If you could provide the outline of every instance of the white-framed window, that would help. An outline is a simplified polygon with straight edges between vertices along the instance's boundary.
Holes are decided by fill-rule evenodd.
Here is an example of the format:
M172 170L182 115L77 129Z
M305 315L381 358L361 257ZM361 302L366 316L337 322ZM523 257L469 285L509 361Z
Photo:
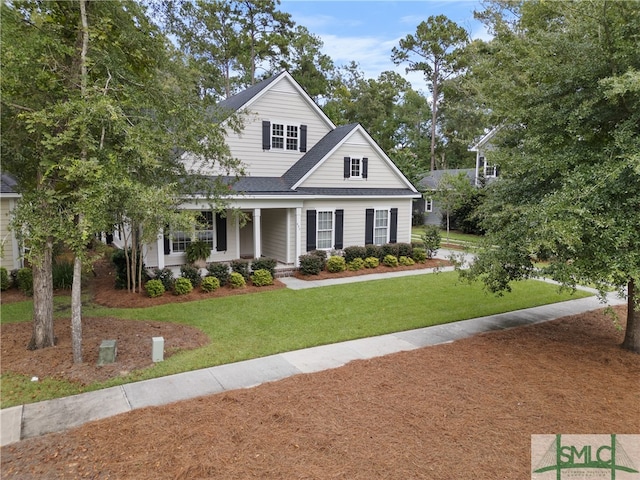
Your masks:
M351 178L355 177L357 178L361 178L362 174L362 168L361 159L357 158L351 158L350 175Z
M389 236L389 212L388 208L383 210L375 210L374 217L374 224L373 241L375 245L382 245L388 242Z
M188 245L195 239L203 241L209 245L212 251L214 248L214 240L215 236L214 225L214 215L212 211L201 211L199 214L199 223L197 224L193 233L181 231L172 231L171 236L171 253L181 253L185 252Z
M317 249L330 249L333 247L334 229L334 211L317 211L317 234L316 238L317 244Z
M287 125L283 123L271 123L271 148L276 149L285 149L288 151L298 151L299 145L299 125Z
M425 212L433 212L433 198L431 197L426 197L425 200Z

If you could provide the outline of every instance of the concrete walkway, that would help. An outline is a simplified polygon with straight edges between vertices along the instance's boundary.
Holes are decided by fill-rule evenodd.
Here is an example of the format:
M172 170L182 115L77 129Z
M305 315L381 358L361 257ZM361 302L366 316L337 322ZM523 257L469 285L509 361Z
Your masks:
M93 421L144 407L163 405L182 400L243 388L248 388L303 373L310 373L340 367L353 360L366 359L453 341L487 331L510 328L538 323L603 307L595 296L554 304L452 323L305 349L138 382L87 393L0 410L0 445L4 446L28 438L65 430ZM303 281L292 278L282 279L289 288L298 289L397 276L424 274L429 271L418 270L343 279L316 281ZM624 301L613 296L607 300L610 305L621 305Z

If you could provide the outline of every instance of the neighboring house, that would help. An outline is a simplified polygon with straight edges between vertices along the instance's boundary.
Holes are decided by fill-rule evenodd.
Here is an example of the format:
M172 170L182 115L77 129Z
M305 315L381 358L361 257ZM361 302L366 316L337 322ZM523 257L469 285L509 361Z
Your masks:
M200 211L207 226L195 232L197 237L208 242L211 247L208 262L246 258L271 257L283 264L298 266L299 256L316 249L329 251L357 245L411 242L412 200L422 196L361 125L353 124L336 127L288 72L282 72L220 103L219 107L230 113L243 113L244 127L240 133L228 133L226 140L232 156L243 163L246 173L234 186L229 195L229 208L242 211L250 221L242 226L236 216L213 213L206 203L195 198L183 204L181 208ZM144 247L146 267L175 267L186 263L185 249L192 239L190 232L167 231L160 235L156 243ZM194 160L186 152L182 158L187 166ZM221 171L209 171L211 176L226 175Z
M500 128L496 127L486 134L475 144L468 150L476 153L476 163L475 168L469 169L450 169L433 171L426 175L418 182L418 186L423 193L423 200L419 200L414 203L414 210L419 214L424 215L424 224L431 225L440 225L443 213L439 207L437 201L433 199L433 194L436 190L441 179L445 173L455 176L461 173L466 174L469 179L470 184L480 188L494 180L498 175L498 166L487 161L487 156L493 149L491 141Z
M9 271L23 267L23 261L20 247L16 237L15 232L9 229L9 224L11 220L11 213L21 196L17 191L15 179L9 175L3 173L0 177L0 232L1 252L0 265L4 267Z

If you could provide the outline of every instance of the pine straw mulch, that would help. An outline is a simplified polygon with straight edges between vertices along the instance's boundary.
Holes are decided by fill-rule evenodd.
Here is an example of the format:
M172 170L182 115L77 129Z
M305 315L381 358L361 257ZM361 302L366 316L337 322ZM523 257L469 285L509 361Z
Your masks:
M622 333L601 310L536 325L484 334L450 343L363 361L354 361L343 367L313 374L303 374L254 388L223 393L159 407L144 408L64 432L31 439L1 449L2 478L26 479L58 478L133 479L399 479L530 479L530 435L542 433L638 433L640 429L640 356L621 349ZM625 322L624 308L616 307L623 327Z

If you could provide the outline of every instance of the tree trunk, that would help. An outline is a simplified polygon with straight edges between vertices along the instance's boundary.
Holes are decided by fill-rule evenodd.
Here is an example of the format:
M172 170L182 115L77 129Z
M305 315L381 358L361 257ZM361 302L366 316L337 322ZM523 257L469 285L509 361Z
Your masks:
M71 301L71 331L73 358L74 364L82 363L82 318L81 311L82 307L81 298L81 292L82 262L81 257L76 255L74 262L74 266Z
M637 307L635 299L635 282L633 278L631 278L628 283L628 295L627 318L625 337L621 346L625 349L630 350L636 353L640 353L640 315L638 315L640 309Z
M436 130L438 111L438 103L439 87L438 82L439 70L437 62L434 67L434 71L432 79L433 90L432 107L431 138L430 153L431 159L430 168L432 172L435 170L435 152L436 134Z
M44 246L41 262L32 264L33 278L33 334L27 348L31 350L41 349L55 345L55 340L53 324L53 285L52 270L53 238L48 238Z

